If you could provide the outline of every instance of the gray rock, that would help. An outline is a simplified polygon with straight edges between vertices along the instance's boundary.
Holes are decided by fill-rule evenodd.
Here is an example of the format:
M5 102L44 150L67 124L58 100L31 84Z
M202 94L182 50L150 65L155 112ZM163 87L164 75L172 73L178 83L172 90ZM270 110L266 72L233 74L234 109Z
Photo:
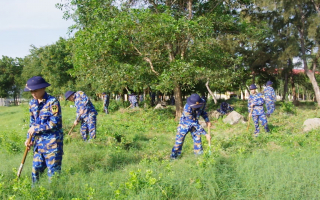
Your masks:
M215 110L216 111L213 111L210 115L210 117L217 119L221 116L222 116L222 114Z
M166 108L166 106L159 103L159 105L158 103L154 109L162 109Z
M228 123L232 125L236 124L240 121L243 121L244 117L240 114L235 111L232 111L232 112L228 114L228 116L223 119L224 124L225 123Z
M308 119L304 121L303 126L303 131L306 132L311 131L309 130L315 129L320 127L320 118L310 118L312 119Z

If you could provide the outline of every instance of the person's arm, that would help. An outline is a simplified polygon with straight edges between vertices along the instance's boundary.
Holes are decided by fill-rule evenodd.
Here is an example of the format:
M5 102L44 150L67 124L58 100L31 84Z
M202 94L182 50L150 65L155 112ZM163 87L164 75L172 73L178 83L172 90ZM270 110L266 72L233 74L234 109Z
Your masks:
M207 124L209 122L210 124L210 122L207 112L206 113L205 109L203 109L201 115Z
M29 123L30 121L29 125L30 123L29 128L32 128L30 127L35 126L36 125L35 121L36 123L35 118L32 111L31 106L30 104L29 106L30 119ZM29 138L29 132L27 135L27 138Z
M31 109L31 105L29 105L30 119L30 123L29 128L27 134L27 138L25 142L25 146L28 147L28 150L31 148L29 147L33 145L34 138L31 139L29 143L28 142L29 137L33 137L32 136L34 133L35 119L33 113Z

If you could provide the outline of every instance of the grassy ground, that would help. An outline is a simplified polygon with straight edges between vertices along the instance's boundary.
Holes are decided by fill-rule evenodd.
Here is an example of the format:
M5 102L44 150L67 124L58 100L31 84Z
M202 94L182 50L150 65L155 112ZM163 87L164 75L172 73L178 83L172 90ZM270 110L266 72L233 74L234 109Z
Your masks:
M20 180L16 180L16 171L19 166L23 155L25 139L29 117L27 105L16 107L0 107L0 185L0 198L5 199L320 199L320 193L319 144L320 137L317 129L307 133L302 132L302 125L305 119L319 117L319 113L312 102L300 103L300 107L293 107L290 103L278 104L275 114L269 119L270 133L265 133L262 127L258 138L252 137L254 129L253 124L247 130L247 124L240 123L232 126L223 123L221 119L212 119L214 126L211 131L213 135L212 144L210 151L206 141L202 141L206 152L201 156L194 156L191 136L187 136L185 142L181 159L170 161L169 157L175 138L177 123L174 119L174 108L159 110L146 109L128 110L122 108L105 116L101 111L102 104L99 102L95 104L99 111L97 126L97 139L92 143L82 143L79 131L79 125L75 128L71 136L65 135L62 173L49 183L45 174L35 188L31 189L31 175L32 155L28 155ZM62 104L64 132L67 134L75 117L75 108L70 108L69 104ZM236 110L242 114L247 116L246 102L233 99L231 103L235 106ZM218 108L213 103L209 102L209 111Z

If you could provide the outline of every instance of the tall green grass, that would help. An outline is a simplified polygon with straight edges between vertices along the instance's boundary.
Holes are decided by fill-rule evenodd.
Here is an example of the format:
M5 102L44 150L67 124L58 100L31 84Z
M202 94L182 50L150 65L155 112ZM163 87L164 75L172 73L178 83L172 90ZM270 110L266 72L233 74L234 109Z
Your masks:
M73 131L71 136L65 135L62 172L49 183L46 173L41 177L40 183L31 189L31 176L32 154L28 155L20 180L16 180L16 171L20 164L23 155L25 138L28 127L28 109L27 105L16 107L0 107L0 185L0 198L5 199L318 199L320 195L319 191L319 169L320 158L317 154L319 150L319 138L318 130L314 130L308 133L302 133L302 124L305 119L319 116L314 104L302 103L296 108L296 114L285 114L280 112L278 106L276 112L269 120L271 132L266 134L262 128L258 138L251 137L254 130L253 123L246 132L246 124L240 123L234 126L223 124L222 119L213 120L214 128L210 131L213 135L212 144L209 152L207 142L203 141L205 152L200 156L193 156L193 142L191 136L187 136L185 142L181 159L170 161L169 156L175 140L176 129L178 122L174 120L174 109L170 106L163 110L141 109L125 109L121 105L106 116L100 109L97 121L97 139L92 143L84 143L81 139L78 125ZM69 131L75 118L75 108L70 108L71 103L64 103L62 107L64 133ZM247 115L246 102L233 100L232 104L242 115ZM218 106L209 101L209 108L214 109ZM99 108L100 102L94 104Z

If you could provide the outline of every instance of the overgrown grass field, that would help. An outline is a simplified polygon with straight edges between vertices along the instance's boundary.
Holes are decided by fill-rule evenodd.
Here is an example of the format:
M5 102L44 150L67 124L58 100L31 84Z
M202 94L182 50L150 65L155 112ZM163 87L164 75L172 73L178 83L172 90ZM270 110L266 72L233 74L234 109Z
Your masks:
M313 102L301 102L299 107L295 107L290 103L278 103L275 114L268 120L271 133L265 133L262 127L260 135L256 139L252 136L254 129L252 121L247 132L247 124L239 123L233 126L223 123L222 119L211 119L214 125L211 130L213 136L210 150L203 136L203 144L206 153L200 156L193 156L193 142L191 136L187 136L184 144L182 158L170 162L169 156L175 141L176 129L178 123L174 118L174 111L172 107L163 110L143 109L128 110L124 109L127 105L122 105L112 102L110 106L112 112L108 115L102 114L102 102L94 102L99 112L97 120L97 139L90 143L84 143L81 139L78 125L70 136L67 135L75 118L75 108L71 108L69 103L62 103L64 137L64 154L61 174L49 182L45 173L36 187L31 188L32 152L28 156L21 177L17 180L16 173L21 161L25 147L24 143L29 123L28 105L8 107L0 107L0 198L5 199L320 199L320 182L319 129L306 133L302 133L304 119L319 117L319 112ZM247 116L247 102L233 99L231 103L240 114ZM209 102L208 108L209 112L214 110L219 106Z

